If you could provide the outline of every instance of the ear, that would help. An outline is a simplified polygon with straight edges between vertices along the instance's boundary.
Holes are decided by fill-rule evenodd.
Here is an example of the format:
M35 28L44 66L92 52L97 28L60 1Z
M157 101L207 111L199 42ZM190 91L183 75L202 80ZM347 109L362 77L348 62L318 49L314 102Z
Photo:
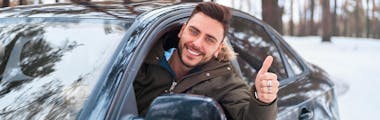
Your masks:
M180 32L178 34L178 38L180 38L181 37L184 30L186 26L186 23L184 23L181 28Z
M222 42L219 46L214 54L214 57L217 58L222 49L224 45L223 42L225 41L222 41Z

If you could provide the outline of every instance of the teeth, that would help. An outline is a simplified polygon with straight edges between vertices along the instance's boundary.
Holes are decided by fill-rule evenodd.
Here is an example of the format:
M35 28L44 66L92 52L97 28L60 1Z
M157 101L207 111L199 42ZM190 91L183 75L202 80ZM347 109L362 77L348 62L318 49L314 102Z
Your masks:
M200 53L193 51L189 49L187 49L188 52L192 54L197 56L201 54Z

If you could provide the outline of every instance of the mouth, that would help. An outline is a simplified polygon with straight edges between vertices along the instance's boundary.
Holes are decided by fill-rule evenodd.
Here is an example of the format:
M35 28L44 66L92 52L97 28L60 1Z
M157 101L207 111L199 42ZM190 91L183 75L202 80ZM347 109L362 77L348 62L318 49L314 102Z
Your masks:
M188 52L189 53L192 55L197 56L201 55L201 52L198 52L197 50L189 48L186 48L186 49Z

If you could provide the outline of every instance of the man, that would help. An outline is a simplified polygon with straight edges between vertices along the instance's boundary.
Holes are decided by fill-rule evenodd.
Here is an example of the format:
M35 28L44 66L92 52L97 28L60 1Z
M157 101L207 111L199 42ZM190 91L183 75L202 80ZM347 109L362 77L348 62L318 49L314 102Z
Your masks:
M242 120L252 120L256 119L260 120L275 119L277 112L277 95L279 83L275 74L267 72L273 60L271 56L267 57L256 77L255 81L255 85L249 88L232 68L230 61L234 56L232 49L227 44L225 37L228 31L231 15L229 9L223 6L210 2L205 2L197 5L188 21L182 27L178 34L179 40L178 46L165 51L161 42L152 49L144 62L134 83L135 90L139 113L144 115L153 99L160 95L170 93L182 93L202 95L210 97L220 103L229 119Z

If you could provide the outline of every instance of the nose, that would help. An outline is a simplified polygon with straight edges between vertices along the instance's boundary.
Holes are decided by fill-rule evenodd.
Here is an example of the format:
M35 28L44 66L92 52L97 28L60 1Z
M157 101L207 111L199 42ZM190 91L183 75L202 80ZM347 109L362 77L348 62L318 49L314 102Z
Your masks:
M194 43L192 44L198 48L200 48L201 47L203 43L203 38L204 38L201 34L200 36L196 38L193 42Z

